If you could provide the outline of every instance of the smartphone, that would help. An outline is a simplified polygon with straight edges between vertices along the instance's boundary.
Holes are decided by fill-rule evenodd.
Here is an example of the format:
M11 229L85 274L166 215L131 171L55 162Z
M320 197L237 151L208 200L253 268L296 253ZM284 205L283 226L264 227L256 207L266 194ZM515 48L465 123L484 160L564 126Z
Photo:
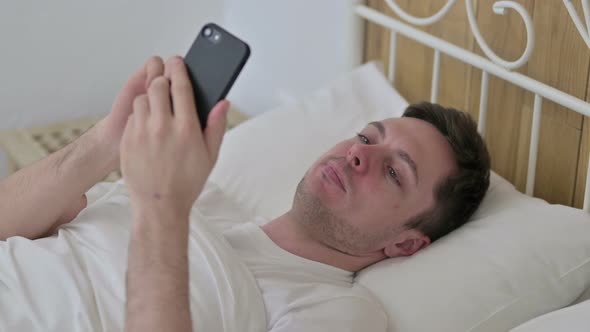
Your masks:
M207 23L201 30L184 58L194 92L197 111L202 129L206 128L207 117L216 103L225 98L238 76L250 55L250 48L246 43L214 23Z

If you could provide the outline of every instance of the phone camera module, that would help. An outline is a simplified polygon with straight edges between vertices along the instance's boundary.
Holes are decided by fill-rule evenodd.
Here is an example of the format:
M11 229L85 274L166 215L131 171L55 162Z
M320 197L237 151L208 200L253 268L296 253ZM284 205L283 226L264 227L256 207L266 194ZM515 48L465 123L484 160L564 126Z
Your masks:
M210 36L206 37L209 40L213 43L216 44L220 42L222 38L222 36L221 32L217 30L213 30Z
M205 37L209 37L213 34L213 30L210 28L208 27L203 30L203 34Z

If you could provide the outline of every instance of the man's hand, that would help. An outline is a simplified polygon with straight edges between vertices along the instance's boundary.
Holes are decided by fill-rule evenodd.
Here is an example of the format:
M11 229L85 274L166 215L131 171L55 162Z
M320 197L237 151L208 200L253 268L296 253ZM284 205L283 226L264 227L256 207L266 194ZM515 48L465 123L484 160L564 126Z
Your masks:
M125 126L128 118L132 111L133 100L138 96L146 93L149 85L154 78L164 74L164 65L162 59L157 56L152 56L128 80L113 103L111 112L95 126L92 130L97 139L98 144L103 145L104 156L100 157L108 159L108 172L112 171L119 168L120 160L119 156L120 148L120 144ZM86 195L82 195L82 197L73 201L63 213L46 235L51 235L58 226L71 222L87 205Z
M225 129L225 116L229 105L225 100L217 104L209 115L207 128L202 132L196 111L192 88L182 57L173 57L167 61L164 76L159 76L152 81L146 94L136 97L133 104L133 113L127 122L121 144L121 168L129 191L134 217L134 225L129 248L127 278L126 331L192 331L192 325L190 310L188 254L188 236L190 211L215 163Z
M99 144L103 144L108 152L108 156L112 171L120 167L120 144L128 118L132 114L133 102L137 96L147 93L147 89L154 78L164 74L164 64L162 59L157 56L152 56L130 77L113 103L111 112L95 126L96 133Z
M115 101L111 113L90 130L70 144L49 156L26 167L0 182L0 241L13 236L21 236L34 239L52 234L57 227L72 220L87 204L85 192L108 174L119 167L119 158L120 144L128 118L132 111L133 102L138 95L145 93L152 78L163 75L164 65L160 57L152 57L130 78Z
M127 122L121 145L121 167L131 198L132 205L136 208L146 208L150 206L163 206L175 209L182 215L188 216L191 208L201 191L216 161L225 129L225 118L229 105L228 101L222 101L215 106L208 118L208 125L203 134L200 128L192 88L184 62L181 57L171 57L165 65L165 75L154 78L149 86L147 93L136 97L133 104L133 113Z

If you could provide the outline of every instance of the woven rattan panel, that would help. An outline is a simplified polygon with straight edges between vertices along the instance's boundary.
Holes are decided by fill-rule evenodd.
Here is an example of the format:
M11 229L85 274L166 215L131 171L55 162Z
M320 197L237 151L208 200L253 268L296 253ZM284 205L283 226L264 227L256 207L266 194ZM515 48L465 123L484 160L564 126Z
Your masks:
M46 126L33 128L21 129L0 133L0 143L6 152L9 158L11 171L14 172L62 148L73 141L99 121L99 118L86 118L84 119L72 120ZM247 120L248 116L234 109L230 109L227 119L227 126L228 130ZM103 181L114 182L121 178L121 172L118 170L109 174Z

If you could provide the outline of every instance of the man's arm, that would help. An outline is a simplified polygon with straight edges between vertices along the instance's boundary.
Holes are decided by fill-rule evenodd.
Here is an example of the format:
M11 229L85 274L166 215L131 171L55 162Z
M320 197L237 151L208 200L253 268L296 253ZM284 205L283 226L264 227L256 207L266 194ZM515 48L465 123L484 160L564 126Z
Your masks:
M192 322L190 313L188 255L188 215L181 215L173 208L142 205L133 210L139 212L134 215L134 223L129 250L127 281L126 331L192 331Z
M195 107L192 87L182 58L173 57L166 63L164 76L155 78L148 88L148 94L137 97L133 105L133 112L126 125L121 144L121 169L127 185L134 217L128 261L126 319L125 331L192 331L189 295L188 239L190 210L201 192L217 158L225 127L225 116L229 105L226 101L218 103L209 114L205 132L201 131Z
M126 82L113 104L111 112L91 129L69 145L49 156L23 169L6 179L0 182L0 241L12 236L21 236L33 239L49 235L57 226L71 221L86 204L85 192L112 171L119 167L119 157L120 143L127 120L132 111L132 104L135 97L146 92L147 87L153 78L162 74L165 67L160 57L149 58Z
M78 204L86 191L111 171L112 160L109 160L107 152L98 141L95 132L91 129L76 140L60 150L27 167L22 169L0 182L0 241L13 236L21 236L33 239L46 235L56 224L68 209L72 206L72 202Z

